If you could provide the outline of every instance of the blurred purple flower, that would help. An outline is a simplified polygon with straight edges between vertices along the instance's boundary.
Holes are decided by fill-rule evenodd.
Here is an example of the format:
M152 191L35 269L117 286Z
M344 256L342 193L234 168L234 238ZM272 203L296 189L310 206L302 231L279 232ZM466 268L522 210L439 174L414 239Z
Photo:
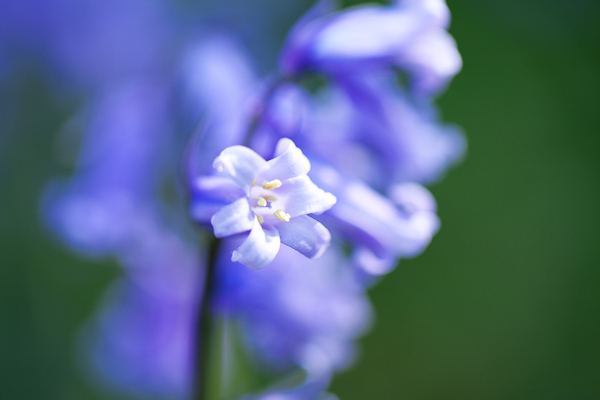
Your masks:
M83 116L85 133L77 173L69 181L54 181L45 197L44 205L50 228L54 230L76 250L94 254L102 254L118 252L120 248L126 249L136 233L136 229L153 210L156 205L153 199L163 174L161 161L168 157L163 151L169 144L168 136L167 93L161 82L150 80L135 82L121 86L100 96Z
M352 246L355 264L366 276L379 275L389 272L395 265L398 259L414 257L423 251L441 226L436 213L436 205L432 195L419 184L406 182L391 187L390 197L384 196L359 180L350 177L325 164L314 162L315 167L311 175L317 184L336 195L338 202L334 208L316 218L330 228L335 236L347 240Z
M189 178L212 171L212 163L224 148L243 142L250 122L259 85L246 55L236 41L224 35L209 35L194 38L184 51L179 72L178 83L182 100L183 118L189 124L198 124L198 119L209 121L211 135L207 134L204 125L200 124L196 131L199 141L192 150L191 158L187 164Z
M434 198L425 188L415 182L429 182L439 177L445 169L461 155L464 148L464 140L458 132L442 126L418 107L404 99L392 85L385 86L381 77L352 83L352 86L330 86L313 97L297 85L288 82L277 89L264 113L261 128L255 135L266 137L272 141L283 135L290 135L306 150L313 167L309 175L317 185L335 195L338 200L336 206L316 218L329 228L335 237L344 238L352 247L353 261L368 285L373 277L389 272L397 263L398 258L414 257L423 251L439 228Z
M308 260L293 250L283 247L273 261L272 267L257 271L241 268L229 260L229 254L240 242L240 238L224 240L217 270L217 288L215 298L216 312L240 321L243 334L252 349L255 359L272 369L285 370L300 367L312 376L321 376L349 366L355 357L354 340L368 328L371 320L371 309L361 285L357 282L339 250L333 247L318 260Z
M328 2L318 5L293 29L281 54L280 67L284 75L293 76L312 70L335 76L351 75L360 71L389 69L395 65L408 72L411 77L411 86L413 93L423 96L437 94L461 68L462 62L454 41L446 31L449 19L447 8L442 1L431 0L426 2L410 1L402 1L386 6L364 5L337 12L332 12L333 7L327 6Z
M438 121L434 107L427 104L416 104L395 85L391 76L380 74L376 76L357 76L353 79L346 79L341 85L332 87L313 108L315 116L307 125L316 131L311 134L307 132L307 138L312 141L311 147L319 150L320 154L342 170L353 173L373 186L383 190L390 184L407 181L430 183L439 179L448 168L460 160L466 148L466 143L460 130L456 127L445 125ZM336 150L341 146L351 147L353 152L367 158L369 164L350 163L347 157L343 157ZM328 135L320 134L326 130L335 130L337 135Z
M337 84L330 85L312 95L298 85L289 82L280 86L274 93L262 119L263 124L257 134L268 138L272 142L283 136L291 137L312 157L316 156L345 173L361 179L382 192L395 183L409 181L428 183L438 180L448 168L460 160L466 148L464 137L458 128L440 123L437 119L435 109L429 104L418 105L403 94L387 73L373 76L362 74Z
M92 370L107 388L119 392L127 392L143 397L162 397L185 398L191 387L195 310L201 285L201 269L196 247L187 240L184 207L172 204L160 195L166 181L175 179L177 171L175 137L171 134L168 101L170 93L164 82L151 79L140 79L99 93L87 111L81 117L85 134L76 173L69 179L53 182L46 192L43 207L49 227L73 249L86 255L114 257L124 267L126 275L108 295L95 321L85 332L83 351L89 354Z
M222 174L197 178L192 195L192 211L195 218L203 223L209 216L216 237L221 238L248 232L246 240L232 254L232 260L237 261L253 269L260 269L273 260L279 251L281 242L310 258L316 258L322 255L331 240L327 228L306 214L320 213L332 207L336 197L318 188L306 175L310 169L310 162L291 140L283 138L278 142L274 158L268 162L251 149L243 146L233 146L226 149L216 158L213 165ZM215 199L223 200L221 205Z
M114 390L134 394L140 397L187 398L191 392L194 369L195 309L201 280L197 266L198 260L189 246L169 231L156 231L155 243L137 252L132 261L142 268L136 270L127 278L123 278L115 284L107 294L100 312L84 332L83 344L94 373Z

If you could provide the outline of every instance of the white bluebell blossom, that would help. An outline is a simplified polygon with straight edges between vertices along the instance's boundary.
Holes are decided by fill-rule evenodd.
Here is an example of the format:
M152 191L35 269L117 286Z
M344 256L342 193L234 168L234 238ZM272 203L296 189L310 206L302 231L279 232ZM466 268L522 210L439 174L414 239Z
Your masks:
M329 231L320 223L307 214L321 213L332 207L336 201L335 197L317 187L307 175L310 169L310 162L290 139L281 139L276 148L276 157L268 161L246 146L233 146L226 149L215 159L214 166L221 175L198 178L197 184L198 188L212 183L211 191L218 195L219 190L237 197L214 213L210 219L216 237L220 238L247 233L247 239L232 253L232 260L237 261L253 269L260 269L273 260L279 250L281 242L310 258L320 257L328 246L331 238ZM192 209L201 209L205 201L212 207L214 194L205 195L200 191L195 191L192 200Z

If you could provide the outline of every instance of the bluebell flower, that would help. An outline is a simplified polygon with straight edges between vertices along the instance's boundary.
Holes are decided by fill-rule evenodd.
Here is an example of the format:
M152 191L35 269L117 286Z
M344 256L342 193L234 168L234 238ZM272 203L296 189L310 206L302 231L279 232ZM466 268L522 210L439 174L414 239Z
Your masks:
M49 227L76 250L95 255L118 254L137 234L137 230L151 214L155 214L156 202L155 197L163 172L164 160L170 156L162 152L172 143L166 134L169 130L167 111L167 92L163 84L150 79L133 82L98 96L86 112L80 116L85 133L80 153L77 173L68 180L55 180L46 193L44 207Z
M83 351L94 375L101 379L101 384L110 392L128 393L144 398L188 398L191 391L195 362L194 357L197 296L200 282L198 262L191 249L177 238L169 237L168 232L162 231L160 236L156 237L155 247L138 253L141 268L114 283L106 294L99 312L87 326L82 339Z
M458 133L423 115L416 106L402 99L401 95L384 85L371 87L369 79L362 83L354 83L361 91L334 86L314 98L296 85L287 83L277 90L264 114L263 124L257 134L275 140L279 134L289 134L305 149L313 165L309 175L317 185L334 194L338 200L336 206L316 218L329 227L335 237L342 238L353 246L352 257L358 273L364 277L367 284L376 276L389 272L396 265L399 258L415 257L424 250L440 227L433 196L418 181L429 182L437 178L462 153L464 140Z
M445 0L394 0L395 3L417 10L428 17L432 23L446 29L449 27L450 21L450 13Z
M436 204L434 198L423 186L409 182L393 185L386 197L361 181L340 172L327 164L315 162L311 176L316 183L335 194L338 200L336 207L321 215L316 217L330 228L338 238L342 238L352 245L352 256L356 266L367 275L377 276L388 272L396 265L398 258L409 258L418 255L425 249L439 229L440 223L436 211Z
M392 77L386 74L381 74L374 76L359 75L351 79L345 80L343 84L331 88L318 105L321 110L312 124L319 131L326 129L338 129L345 133L327 137L317 134L312 136L316 146L322 151L324 157L331 159L342 169L353 172L373 186L382 189L391 184L408 181L431 183L437 181L449 167L461 160L466 148L466 142L459 128L439 121L435 108L427 103L417 104L394 84ZM333 154L331 150L336 142L346 142L371 159L370 169L359 170L342 158Z
M129 82L98 93L86 110L77 117L84 132L76 173L68 179L55 180L46 192L43 206L49 227L74 250L89 256L112 257L123 267L125 275L108 293L93 323L85 329L82 352L86 354L93 373L109 390L134 394L141 397L186 398L190 392L193 369L193 348L197 300L200 289L202 265L196 247L187 239L186 218L183 208L169 202L158 195L164 180L176 178L177 166L171 163L177 148L170 126L168 86L163 82L147 78Z
M123 268L125 275L108 294L92 324L86 328L82 351L86 354L94 376L110 391L131 393L143 397L186 398L191 389L195 312L200 288L202 267L196 246L189 241L184 207L170 203L159 195L166 179L176 180L177 164L171 163L177 150L171 129L168 103L169 91L164 82L149 78L134 81L98 93L89 106L77 117L84 132L77 168L72 178L54 181L47 190L43 206L48 226L74 250L88 256L100 256L115 259Z
M248 232L247 237L243 244L232 253L232 260L237 261L253 269L260 269L273 260L279 251L280 243L284 243L310 258L317 258L324 252L330 241L329 231L321 224L307 214L320 213L332 207L335 203L335 197L317 187L306 175L310 169L310 162L291 140L283 138L278 143L274 158L268 162L251 149L243 146L233 146L226 149L216 158L213 165L221 175L201 177L195 182L192 197L192 212L197 219L202 221L211 214L210 220L216 237L221 238ZM221 203L215 202L216 197Z
M409 1L399 1L387 6L364 5L337 12L320 5L299 22L297 26L293 29L281 54L280 67L284 75L295 76L308 71L316 71L336 77L348 75L367 70L375 71L387 69L396 66L409 73L411 80L412 91L426 97L439 92L460 69L462 62L454 41L447 32L448 12L444 2L432 0L427 2Z
M410 182L404 182L391 187L388 192L388 198L394 206L397 220L401 222L395 230L396 237L400 238L402 244L395 247L389 247L395 251L389 251L382 255L364 246L357 245L352 255L353 262L364 281L367 285L377 277L390 272L397 264L399 258L412 258L424 251L440 227L440 221L437 215L437 206L433 195L424 187L418 184Z
M198 124L199 120L210 121L210 135L201 123L195 132L199 141L192 150L191 160L188 160L188 175L192 178L199 174L206 174L212 171L212 163L224 148L243 142L251 120L260 86L247 56L236 41L229 36L212 34L195 37L184 50L178 74L178 83L181 99L182 117L186 122L186 131L191 126Z
M327 375L350 366L355 358L355 339L366 331L372 319L371 307L361 284L354 279L353 272L339 248L333 246L319 259L309 260L291 249L283 247L270 266L259 271L241 268L230 260L229 253L238 246L241 238L224 239L217 269L217 285L215 297L215 311L221 315L236 320L256 362L271 371L288 371L294 368L301 368L313 377Z
M387 74L372 75L358 74L351 79L344 79L340 84L332 84L312 95L298 85L290 83L281 86L276 90L266 111L262 126L258 133L274 141L283 136L291 137L312 157L316 156L347 174L360 178L371 186L383 192L391 185L406 181L430 183L439 179L448 168L460 160L466 148L466 143L461 131L457 127L442 123L438 120L435 108L428 104L416 104L394 84L392 77Z

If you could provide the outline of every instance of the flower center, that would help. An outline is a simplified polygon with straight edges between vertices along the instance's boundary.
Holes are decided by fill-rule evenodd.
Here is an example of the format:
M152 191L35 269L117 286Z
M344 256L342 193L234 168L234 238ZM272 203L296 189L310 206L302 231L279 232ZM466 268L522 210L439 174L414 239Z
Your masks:
M282 183L280 180L276 179L269 181L264 180L260 186L257 185L257 179L253 179L249 200L252 209L258 220L261 224L265 222L265 218L271 219L273 217L282 222L289 222L291 216L283 210L282 204L275 195L273 195L271 191L281 187Z

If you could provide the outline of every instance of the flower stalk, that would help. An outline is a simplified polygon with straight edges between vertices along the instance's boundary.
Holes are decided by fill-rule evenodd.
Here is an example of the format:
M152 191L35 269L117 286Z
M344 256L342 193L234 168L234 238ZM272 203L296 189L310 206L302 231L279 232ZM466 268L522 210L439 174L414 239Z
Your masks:
M216 286L216 268L220 239L211 236L210 240L208 258L204 280L204 285L198 307L198 316L196 330L196 371L194 383L193 400L208 400L209 396L210 360L212 359L213 327L214 318L212 313L213 301L213 293Z

